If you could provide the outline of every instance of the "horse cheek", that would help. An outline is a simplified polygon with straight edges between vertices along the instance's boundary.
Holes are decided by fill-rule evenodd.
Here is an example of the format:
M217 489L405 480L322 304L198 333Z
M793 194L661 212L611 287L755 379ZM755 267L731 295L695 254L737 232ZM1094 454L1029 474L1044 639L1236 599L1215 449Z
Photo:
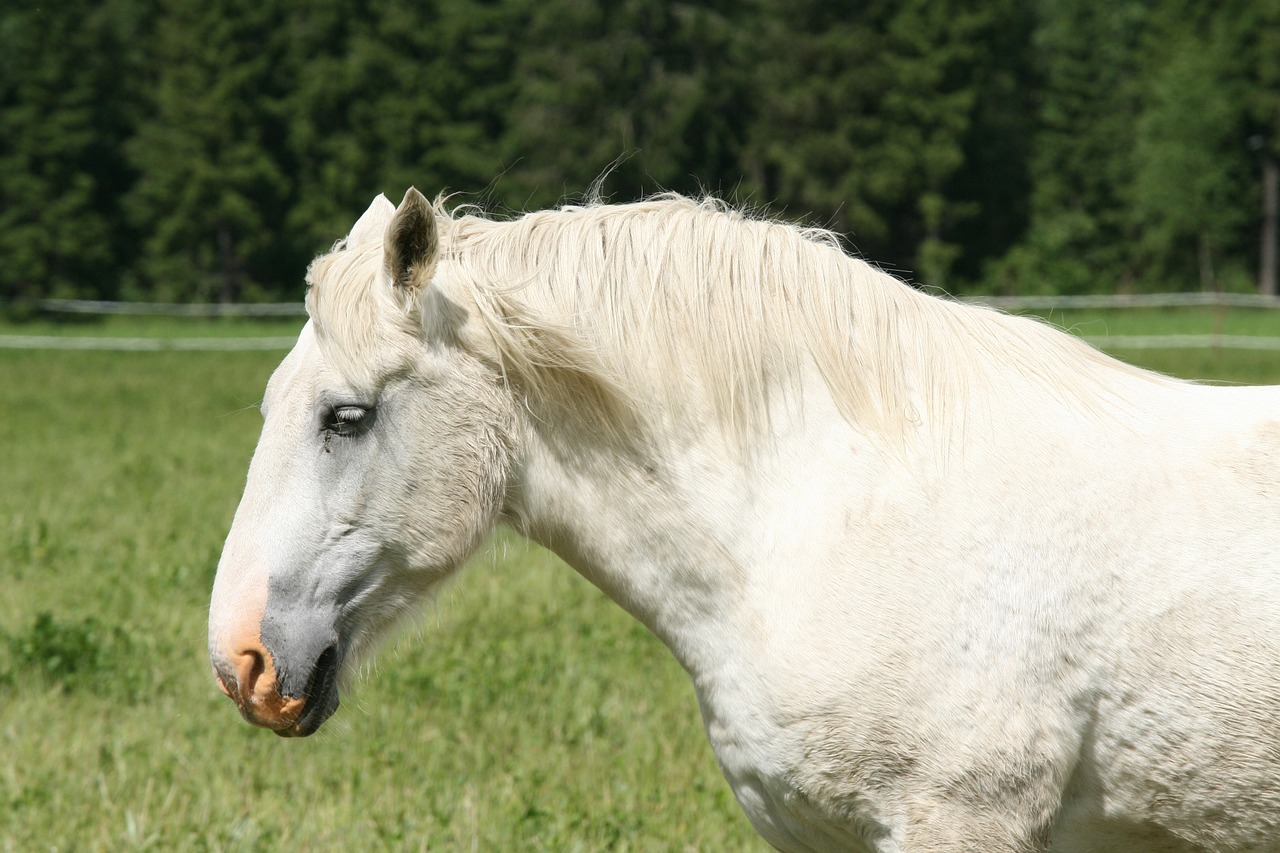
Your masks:
M466 381L442 396L419 394L407 413L406 422L417 424L413 435L391 439L390 445L410 449L387 468L398 482L375 489L383 519L394 519L392 526L412 569L427 570L433 576L448 574L462 564L492 532L502 509L513 455L514 413L500 390L482 382Z

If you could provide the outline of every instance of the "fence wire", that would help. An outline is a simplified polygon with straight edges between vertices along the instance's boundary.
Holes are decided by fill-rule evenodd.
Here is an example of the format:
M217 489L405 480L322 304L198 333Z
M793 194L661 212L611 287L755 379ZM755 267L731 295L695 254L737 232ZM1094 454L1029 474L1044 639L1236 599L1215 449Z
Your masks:
M131 351L241 351L290 349L297 341L297 337L187 337L177 338L58 336L45 335L0 335L0 348L14 349L95 350Z
M1042 311L1047 310L1202 307L1280 309L1280 297L1253 294L1194 292L1157 294L1106 294L1063 296L990 296L960 297L961 302L984 305L1008 311ZM35 349L142 351L225 351L288 350L296 341L296 337L190 337L168 338L123 337L84 337L53 335L0 335L0 349ZM190 304L51 299L40 302L41 309L50 313L145 316L202 317L305 317L305 307L300 303L234 304ZM1218 334L1084 336L1084 340L1103 349L1220 349L1280 351L1280 337Z

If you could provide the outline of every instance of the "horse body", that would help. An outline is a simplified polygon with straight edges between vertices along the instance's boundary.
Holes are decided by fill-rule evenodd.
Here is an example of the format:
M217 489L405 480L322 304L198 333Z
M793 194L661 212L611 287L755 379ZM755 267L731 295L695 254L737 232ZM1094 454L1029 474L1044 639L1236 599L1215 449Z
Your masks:
M1086 426L1052 405L948 460L945 479L927 483L807 397L803 418L771 435L770 450L756 452L749 476L737 465L675 459L652 481L640 471L546 472L570 494L539 493L538 505L555 508L552 519L520 515L522 530L560 553L663 638L693 676L713 748L736 794L762 836L783 850L1027 850L1055 838L1060 849L1129 849L1207 849L1249 849L1280 802L1276 774L1279 667L1264 625L1280 625L1273 589L1278 541L1269 529L1280 504L1270 490L1280 449L1266 426L1280 411L1276 394L1189 387L1155 389L1136 417ZM1257 496L1242 503L1242 484Z
M476 290L464 222L449 223L456 250L439 249L435 215L412 193L393 218L389 203L375 204L312 282L312 322L267 389L264 432L216 580L209 641L217 679L250 720L290 735L313 732L336 705L336 676L393 617L416 604L502 520L553 550L656 633L691 674L717 761L754 826L774 846L787 851L1280 850L1272 816L1280 806L1280 598L1274 591L1280 568L1280 395L1271 390L1203 388L1128 369L1032 323L947 304L875 278L882 310L853 330L848 350L902 360L885 368L850 357L847 370L882 371L872 391L843 390L822 347L783 348L763 318L725 364L693 346L659 368L680 373L676 406L637 362L588 373L599 348ZM532 223L521 239L539 246L541 278L517 291L533 303L588 285L558 275L556 244ZM667 269L658 245L609 218L576 253L630 240L630 265ZM967 336L986 324L1030 345L970 351ZM522 362L511 337L533 328L555 345ZM707 302L659 318L696 327ZM809 298L792 293L773 303L736 306L750 315ZM715 231L732 217L701 209ZM625 317L649 332L641 307ZM917 311L934 318L913 331Z

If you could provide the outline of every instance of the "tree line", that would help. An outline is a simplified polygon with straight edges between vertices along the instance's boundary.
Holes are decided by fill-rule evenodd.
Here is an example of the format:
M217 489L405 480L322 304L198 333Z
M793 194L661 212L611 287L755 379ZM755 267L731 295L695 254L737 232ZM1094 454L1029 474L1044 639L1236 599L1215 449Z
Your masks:
M406 187L450 192L500 214L578 199L600 176L605 197L621 202L663 190L713 194L845 234L852 250L914 282L958 291L1082 292L1274 287L1274 254L1267 284L1264 233L1274 228L1276 165L1280 152L1280 0L676 0L111 0L8 1L0 12L0 296L12 310L50 296L189 301L296 299L308 258L330 246L378 191L396 200Z

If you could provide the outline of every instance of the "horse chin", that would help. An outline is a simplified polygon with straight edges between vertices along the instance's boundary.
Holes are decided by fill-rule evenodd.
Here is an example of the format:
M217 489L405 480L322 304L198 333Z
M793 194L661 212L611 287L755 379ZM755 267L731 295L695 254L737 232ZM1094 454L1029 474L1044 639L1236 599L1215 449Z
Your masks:
M321 726L337 709L339 705L338 693L336 689L322 703L315 700L319 697L312 697L303 712L292 726L274 730L275 734L282 737L306 737L316 732Z

